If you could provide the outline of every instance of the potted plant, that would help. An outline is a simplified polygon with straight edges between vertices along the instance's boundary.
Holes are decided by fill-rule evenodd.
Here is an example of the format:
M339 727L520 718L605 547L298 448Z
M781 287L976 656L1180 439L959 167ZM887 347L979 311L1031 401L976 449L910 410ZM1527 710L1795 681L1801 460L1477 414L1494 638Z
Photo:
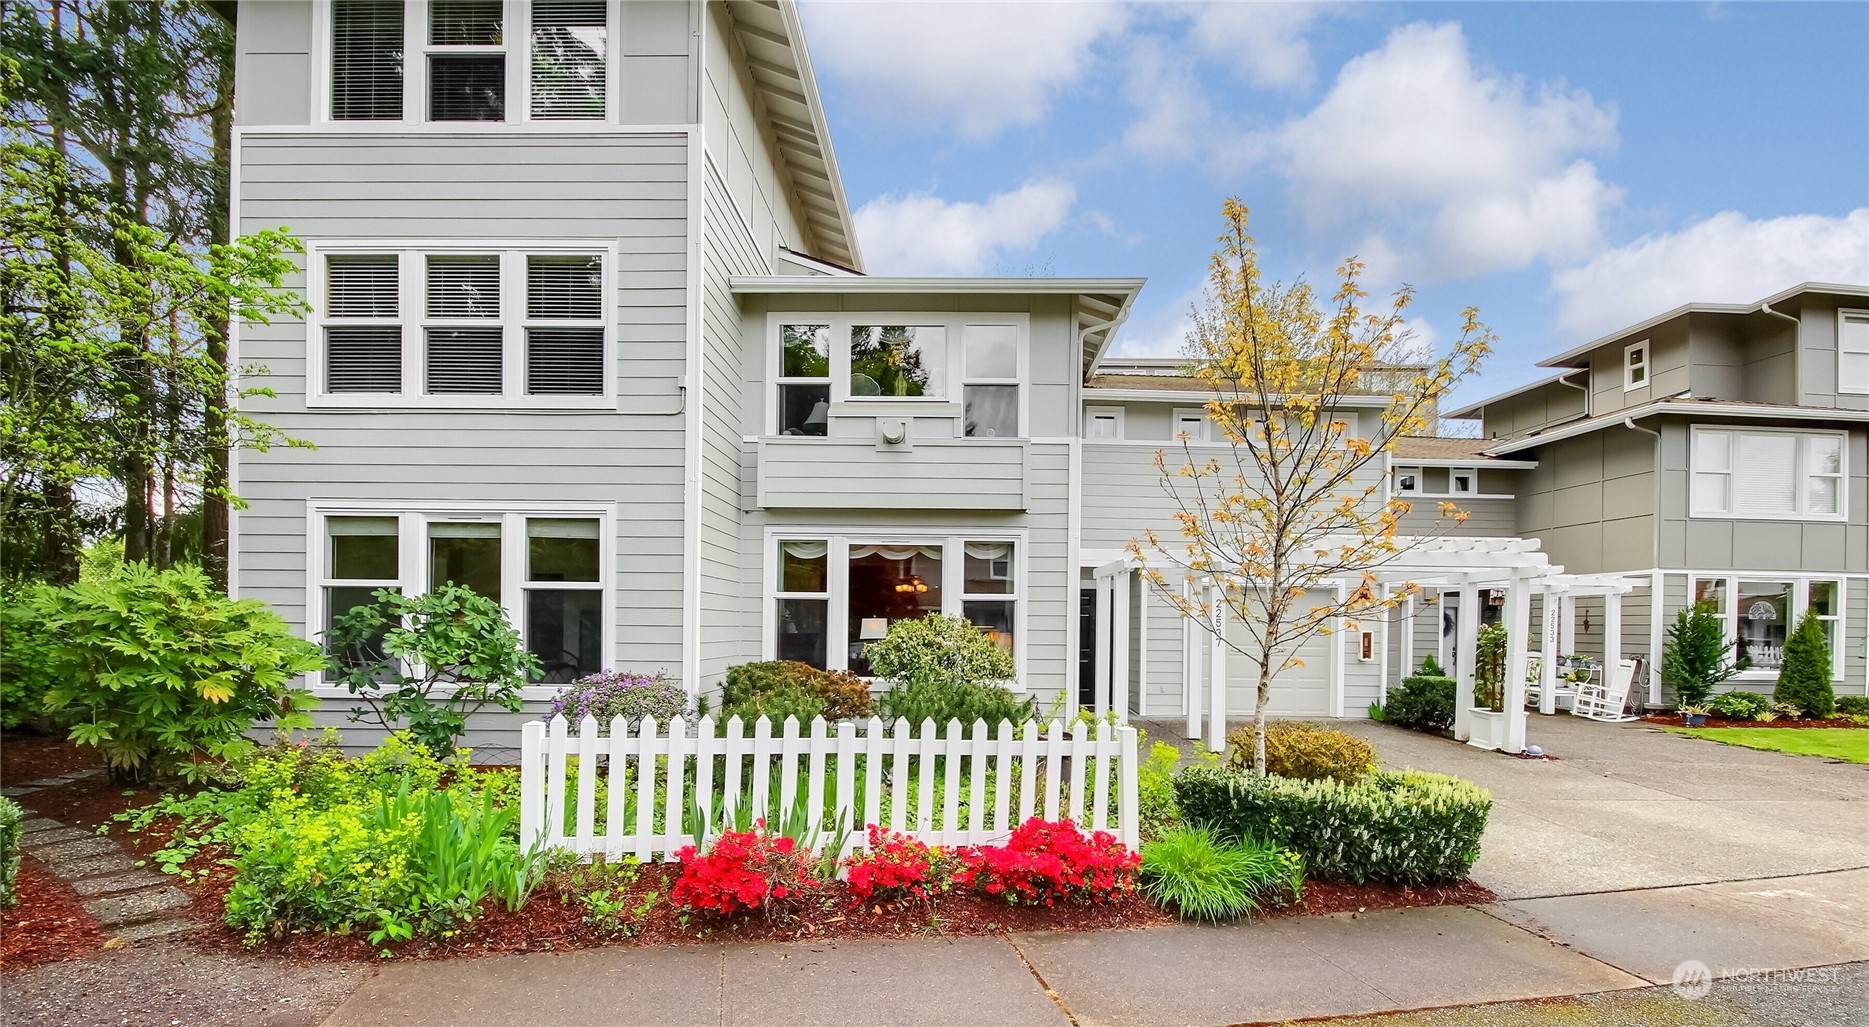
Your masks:
M1476 648L1473 705L1470 711L1470 728L1468 744L1484 749L1502 749L1506 743L1511 717L1525 718L1524 710L1506 710L1505 705L1505 668L1507 645L1507 630L1502 624L1485 625L1479 630Z
M1711 711L1708 706L1691 704L1680 706L1679 711L1686 727L1700 727L1705 725L1708 715Z

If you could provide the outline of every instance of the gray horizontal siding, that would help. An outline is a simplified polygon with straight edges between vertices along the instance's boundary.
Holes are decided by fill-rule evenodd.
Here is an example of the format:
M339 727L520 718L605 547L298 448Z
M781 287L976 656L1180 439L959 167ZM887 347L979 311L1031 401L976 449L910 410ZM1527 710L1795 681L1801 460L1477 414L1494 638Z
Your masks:
M770 508L855 508L878 507L938 510L1018 510L1026 508L1027 443L972 439L947 442L917 441L909 451L881 451L874 441L763 438L759 443L758 504Z
M1516 500L1510 499L1447 497L1466 516L1464 520L1442 514L1439 507L1441 499L1422 497L1413 499L1411 511L1399 519L1398 531L1404 535L1463 537L1516 537Z

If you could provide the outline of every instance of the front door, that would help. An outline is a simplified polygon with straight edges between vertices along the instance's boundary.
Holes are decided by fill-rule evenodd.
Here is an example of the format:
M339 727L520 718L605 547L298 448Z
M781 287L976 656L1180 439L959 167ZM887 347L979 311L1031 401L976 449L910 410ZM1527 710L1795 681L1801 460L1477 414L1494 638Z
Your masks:
M1095 659L1097 635L1096 612L1096 591L1094 587L1080 588L1079 633L1079 669L1077 702L1080 706L1089 707L1095 704Z

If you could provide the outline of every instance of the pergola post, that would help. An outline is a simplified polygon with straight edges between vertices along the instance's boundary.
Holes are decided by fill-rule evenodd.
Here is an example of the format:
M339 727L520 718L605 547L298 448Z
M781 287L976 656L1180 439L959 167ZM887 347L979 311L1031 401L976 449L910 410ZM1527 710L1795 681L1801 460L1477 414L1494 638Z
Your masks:
M1467 742L1471 737L1471 726L1474 697L1477 639L1480 615L1479 583L1467 582L1458 594L1455 662L1456 666L1456 688L1453 731L1456 741Z
M1508 633L1504 688L1505 733L1502 750L1508 753L1520 753L1525 747L1526 716L1524 710L1530 624L1530 582L1515 579L1508 584L1504 614Z
M1551 715L1557 712L1556 699L1557 664L1559 655L1559 593L1546 591L1542 605L1541 628L1541 660L1539 710L1542 714Z
M1606 680L1610 680L1609 675L1614 674L1618 663L1622 657L1622 594L1613 592L1604 596L1603 649L1603 672Z
M1572 655L1577 652L1575 632L1576 622L1576 604L1574 595L1567 592L1562 595L1560 606L1561 613L1560 630L1560 641L1561 655Z
M1416 669L1414 654L1414 646L1416 607L1416 598L1411 595L1403 600L1403 627L1400 643L1401 677L1412 675ZM1386 680L1384 686L1385 690L1387 686Z
M1138 636L1136 640L1137 656L1137 673L1135 688L1137 700L1136 707L1138 715L1146 717L1149 713L1148 673L1150 652L1149 647L1149 600L1152 589L1148 581L1138 580L1135 584L1135 600L1137 611ZM1126 724L1129 711L1126 702L1120 713L1121 722Z
M1111 679L1111 657L1113 626L1111 619L1112 607L1112 587L1110 578L1105 574L1094 577L1096 635L1094 653L1093 710L1100 718L1109 707Z
M1203 632L1194 628L1192 618L1183 616L1182 620L1182 659L1184 690L1184 705L1186 737L1193 742L1201 738L1202 706L1203 701L1201 677L1203 660L1200 642ZM1182 594L1185 606L1190 607L1194 604L1195 593L1192 583L1184 580L1182 584Z
M1109 709L1115 710L1119 718L1126 719L1129 704L1131 675L1130 588L1131 574L1126 567L1109 578L1112 590L1111 612L1112 626L1112 664L1110 678L1111 682L1107 709L1098 711L1100 717Z
M1212 614L1213 633L1210 637L1210 704L1208 731L1208 749L1216 753L1224 751L1226 743L1228 677L1227 670L1227 650L1223 640L1227 622L1223 589L1208 585Z

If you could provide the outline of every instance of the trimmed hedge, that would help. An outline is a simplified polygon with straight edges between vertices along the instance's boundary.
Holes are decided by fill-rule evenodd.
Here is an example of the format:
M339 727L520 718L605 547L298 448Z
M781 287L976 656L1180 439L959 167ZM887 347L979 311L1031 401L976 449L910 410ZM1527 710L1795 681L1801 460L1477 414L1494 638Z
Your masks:
M875 710L867 684L849 671L825 671L799 661L765 661L737 665L729 669L724 680L722 718L738 715L749 721L765 714L778 724L787 716L796 716L802 725L821 714L827 721L868 718Z
M1490 793L1476 784L1454 777L1417 771L1376 770L1357 784L1345 785L1332 780L1308 781L1192 766L1176 774L1176 801L1189 825L1206 826L1225 839L1249 838L1279 844L1302 855L1308 876L1362 883L1380 882L1410 885L1457 882L1465 877L1480 854L1480 841L1493 803Z
M1455 712L1456 679L1441 674L1438 667L1424 667L1421 672L1404 678L1399 685L1389 691L1384 704L1384 721L1419 730L1438 733L1452 729Z
M1272 721L1266 727L1266 772L1271 775L1308 780L1329 779L1348 784L1363 779L1377 764L1376 751L1367 741L1320 723L1303 721ZM1228 735L1230 750L1228 765L1236 769L1249 770L1253 762L1254 731L1249 725Z
M20 860L20 845L24 812L20 806L11 799L0 797L0 908L10 908L17 902L15 889L17 872Z

